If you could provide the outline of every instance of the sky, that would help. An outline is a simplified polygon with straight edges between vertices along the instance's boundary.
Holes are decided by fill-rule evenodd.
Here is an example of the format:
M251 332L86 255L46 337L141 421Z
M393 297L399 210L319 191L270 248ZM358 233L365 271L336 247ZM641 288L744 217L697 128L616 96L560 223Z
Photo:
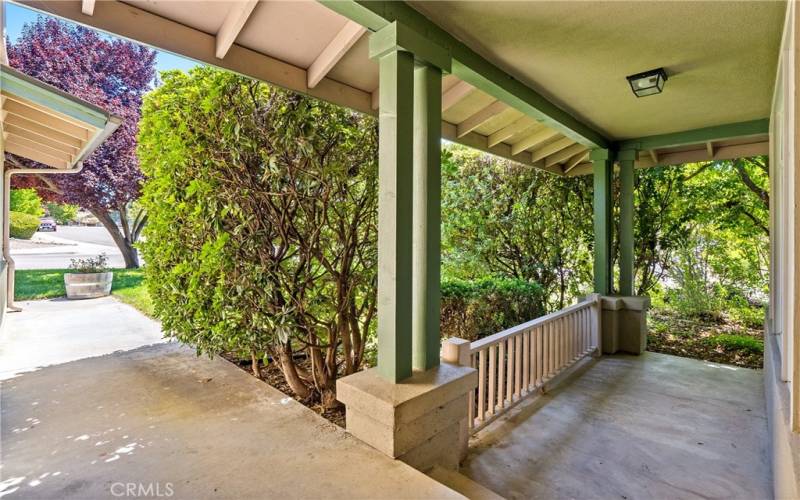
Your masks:
M5 1L5 12L6 34L11 42L16 42L20 35L25 24L35 22L38 15L44 15L34 11ZM162 51L156 50L157 53L156 66L157 71L176 69L187 71L193 67L200 65L197 62Z

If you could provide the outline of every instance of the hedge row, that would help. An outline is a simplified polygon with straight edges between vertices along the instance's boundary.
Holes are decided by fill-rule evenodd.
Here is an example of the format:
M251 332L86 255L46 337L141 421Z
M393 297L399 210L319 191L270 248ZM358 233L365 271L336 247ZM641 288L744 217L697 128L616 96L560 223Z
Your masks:
M37 231L40 223L39 218L33 215L20 212L10 211L10 236L14 238L25 239L30 239Z
M529 321L545 314L543 289L536 283L511 279L485 279L477 281L448 280L442 283L441 331L443 338L457 337L473 341L516 325Z

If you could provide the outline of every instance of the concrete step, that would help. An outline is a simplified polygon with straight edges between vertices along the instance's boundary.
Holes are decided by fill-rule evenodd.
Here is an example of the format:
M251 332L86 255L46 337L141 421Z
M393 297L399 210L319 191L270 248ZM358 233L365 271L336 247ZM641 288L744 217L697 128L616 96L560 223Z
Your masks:
M504 497L497 494L456 471L443 468L439 466L436 466L427 473L432 478L472 500L503 500Z

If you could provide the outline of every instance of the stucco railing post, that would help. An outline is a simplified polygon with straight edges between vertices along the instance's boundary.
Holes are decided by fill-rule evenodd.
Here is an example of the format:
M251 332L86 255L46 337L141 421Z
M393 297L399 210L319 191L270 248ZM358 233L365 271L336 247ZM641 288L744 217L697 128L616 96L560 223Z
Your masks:
M471 345L470 341L464 339L453 337L445 340L442 347L442 361L462 366L470 366L470 351Z

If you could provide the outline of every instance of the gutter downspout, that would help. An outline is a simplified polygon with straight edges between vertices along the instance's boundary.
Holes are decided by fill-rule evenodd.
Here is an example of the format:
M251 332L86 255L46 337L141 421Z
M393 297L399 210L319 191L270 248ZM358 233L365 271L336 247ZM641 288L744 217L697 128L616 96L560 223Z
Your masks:
M8 268L7 291L7 308L12 312L19 312L23 310L14 304L15 264L10 252L10 194L11 176L17 174L77 174L83 169L83 162L121 123L121 118L111 115L105 126L86 147L72 168L66 169L42 168L24 168L4 169L3 202L2 210L3 214L2 240L3 256L7 263Z

